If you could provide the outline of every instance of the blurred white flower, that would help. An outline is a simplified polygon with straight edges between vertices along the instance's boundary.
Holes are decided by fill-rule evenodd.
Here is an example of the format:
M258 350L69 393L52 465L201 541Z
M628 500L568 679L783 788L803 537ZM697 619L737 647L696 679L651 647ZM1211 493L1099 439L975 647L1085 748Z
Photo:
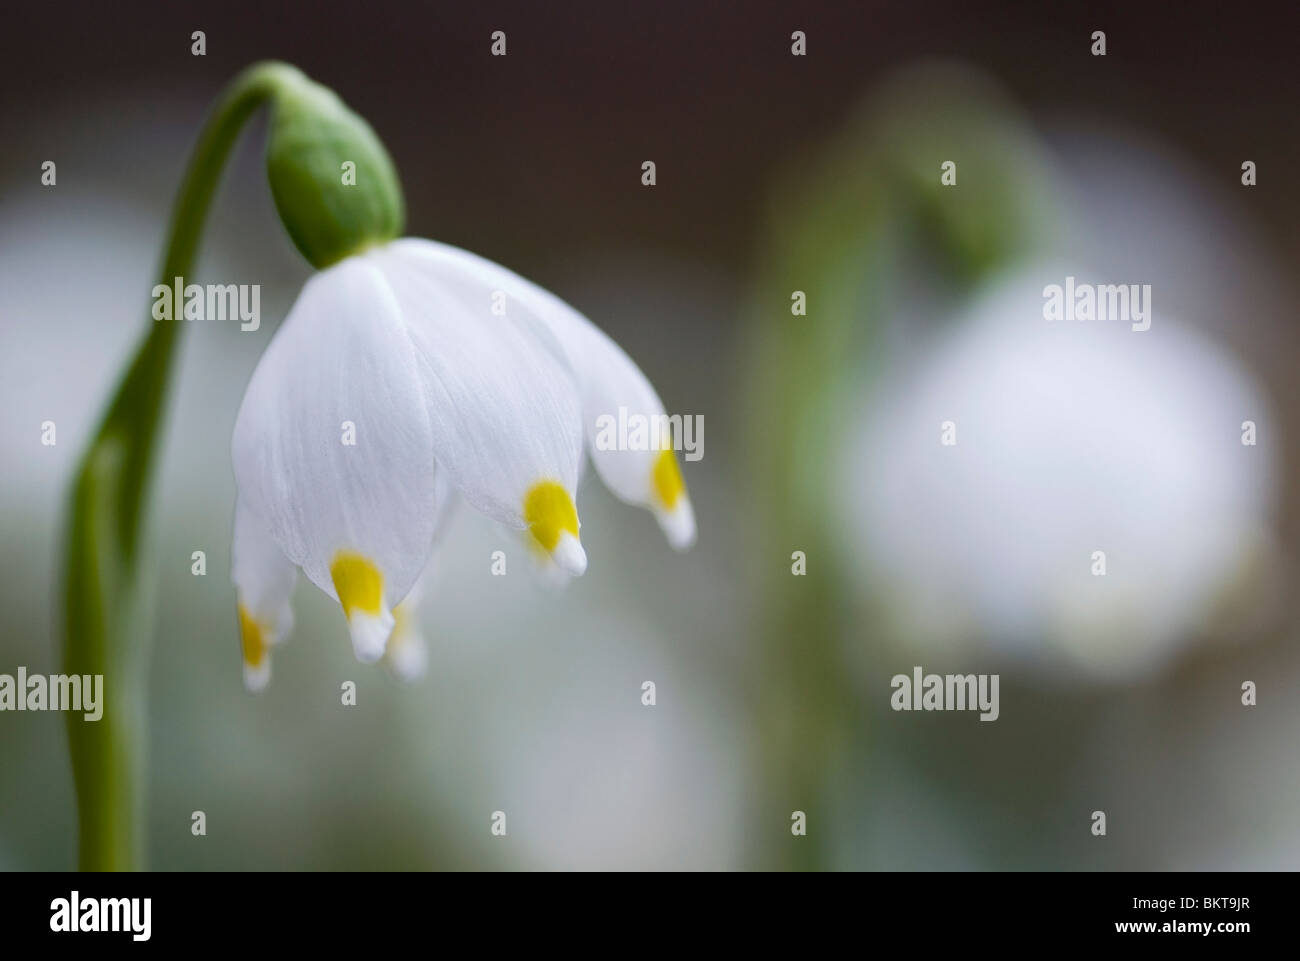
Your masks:
M889 597L910 642L937 652L989 645L1047 664L1073 664L1103 675L1154 666L1205 623L1223 594L1268 545L1269 518L1275 505L1270 410L1249 377L1227 353L1162 312L1157 289L1152 329L1137 333L1124 321L1048 321L1043 318L1043 288L1079 270L1041 262L996 286L860 407L869 417L853 426L840 492L850 518L846 547L864 566L880 596ZM1242 444L1242 422L1255 421L1262 441L1255 447ZM956 444L941 444L941 424L953 422ZM1093 576L1095 551L1105 552L1106 576Z
M232 564L240 611L246 683L256 690L269 680L269 648L290 631L289 596L297 568L344 607L357 659L372 663L384 654L395 625L393 610L411 590L429 558L449 501L457 492L480 512L523 533L564 574L581 575L587 566L574 499L585 444L597 472L619 499L651 509L674 548L687 549L696 535L693 514L672 448L603 450L594 443L597 419L622 407L648 418L664 416L664 406L642 372L613 341L560 299L500 266L451 246L403 238L346 259L311 278L253 373L235 424L232 455L238 491ZM416 668L415 654L395 652L392 659L399 671Z

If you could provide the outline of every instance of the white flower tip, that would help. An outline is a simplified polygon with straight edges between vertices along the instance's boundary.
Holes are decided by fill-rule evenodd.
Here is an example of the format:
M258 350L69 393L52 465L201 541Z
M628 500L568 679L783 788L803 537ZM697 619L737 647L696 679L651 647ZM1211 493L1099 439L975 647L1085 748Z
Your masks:
M295 621L293 611L287 600L281 607L277 615L267 638L268 642L271 646L277 646L283 643L292 631Z
M563 570L548 556L544 555L536 566L539 581L546 589L560 591L567 587L572 579L570 575Z
M374 663L384 655L389 637L395 625L395 619L389 610L383 607L377 615L357 610L352 611L348 619L351 638L356 658L363 663Z
M682 494L671 509L659 509L655 511L656 518L668 542L675 550L683 552L691 548L696 541L697 531L693 509L688 498Z
M337 595L348 622L355 655L363 663L374 663L383 656L396 623L393 613L384 602L383 575L375 563L367 556L347 550L340 550L334 556L329 570Z
M552 557L558 566L564 573L574 576L581 576L587 568L587 556L578 538L568 531L562 531L551 553Z
M670 545L678 551L685 551L693 545L696 537L696 525L693 511L674 451L670 448L660 451L653 464L650 477L652 495L648 504L653 511Z
M572 496L567 488L555 481L542 480L529 489L524 499L522 514L528 529L537 543L565 573L576 576L583 574L587 566L586 554L577 536L580 524Z
M530 533L525 532L521 538L529 563L530 570L535 576L537 582L547 589L562 590L572 579L566 571L561 568L551 553L546 550Z
M263 691L269 682L271 674L269 647L271 631L240 601L237 605L239 624L244 686L250 692Z
M391 639L386 657L386 662L396 677L402 681L411 682L419 679L426 673L428 661L427 649L423 638L417 634L405 633Z
M261 692L268 686L271 675L271 664L269 656L264 656L259 664L253 665L244 660L243 665L243 681L246 691L253 693Z

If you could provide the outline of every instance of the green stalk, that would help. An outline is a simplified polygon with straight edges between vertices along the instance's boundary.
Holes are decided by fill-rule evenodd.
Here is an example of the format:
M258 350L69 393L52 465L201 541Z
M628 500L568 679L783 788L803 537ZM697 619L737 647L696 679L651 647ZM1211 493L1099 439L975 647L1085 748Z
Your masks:
M854 408L882 366L880 346L904 242L922 239L926 248L940 253L953 286L969 290L1023 257L1045 238L1050 194L1038 147L1019 120L977 76L949 68L919 67L898 76L878 93L856 121L811 163L805 162L777 190L769 217L773 230L758 275L754 352L749 363L753 497L750 515L763 518L752 549L758 598L758 740L756 837L780 839L754 848L753 867L816 871L836 864L835 851L852 828L841 791L864 774L869 710L844 656L847 643L869 644L874 625L860 621L861 576L837 556L836 464L848 423L864 413ZM940 184L940 162L957 160L960 187ZM808 835L795 838L789 830L793 810L807 814ZM790 315L793 290L807 292L807 316ZM807 576L791 575L791 553L806 552Z
M79 862L82 870L132 870L141 867L144 837L141 825L146 733L147 668L151 634L153 570L146 560L144 529L152 474L181 320L153 320L80 463L73 486L64 560L65 632L64 673L104 676L103 718L89 723L78 713L67 713L68 736L79 807ZM212 111L195 145L175 202L159 279L162 285L191 273L209 207L230 150L246 120L262 105L302 76L289 65L268 62L250 67L233 80Z

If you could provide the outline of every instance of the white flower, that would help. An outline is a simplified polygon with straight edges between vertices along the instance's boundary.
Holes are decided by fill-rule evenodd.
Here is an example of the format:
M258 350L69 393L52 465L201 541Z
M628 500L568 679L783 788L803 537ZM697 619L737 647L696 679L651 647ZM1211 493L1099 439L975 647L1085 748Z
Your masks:
M579 576L587 566L574 499L585 444L597 472L620 500L651 509L674 548L687 549L696 536L692 510L673 450L597 450L596 420L623 407L650 418L664 415L664 407L644 375L613 341L560 299L497 264L453 247L417 239L400 239L346 259L312 276L252 375L237 418L232 447L238 494L232 561L240 613L246 683L256 689L269 679L269 647L289 633L295 568L344 607L357 659L369 663L383 657L395 625L394 611L424 571L448 505L457 493L484 514L523 533L561 572ZM416 665L398 649L388 659L401 674Z
M1241 421L1256 418L1265 437L1272 419L1268 402L1230 353L1158 309L1147 332L1133 332L1128 321L1050 321L1043 319L1044 287L1082 269L1048 262L1005 276L861 405L868 415L846 432L839 481L844 546L863 578L888 598L907 642L928 657L951 657L975 648L1017 654L1027 668L1122 679L1163 666L1187 641L1205 632L1235 583L1245 587L1266 551L1276 495L1270 452L1241 444ZM956 443L941 443L944 422L952 422ZM1095 551L1102 551L1110 569L1097 577Z

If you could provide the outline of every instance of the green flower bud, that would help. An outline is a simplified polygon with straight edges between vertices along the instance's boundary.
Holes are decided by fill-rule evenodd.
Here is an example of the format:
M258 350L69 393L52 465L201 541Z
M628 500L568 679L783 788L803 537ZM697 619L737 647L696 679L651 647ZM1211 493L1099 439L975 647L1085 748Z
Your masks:
M334 92L292 69L276 87L267 152L267 172L277 212L296 246L314 266L321 269L365 248L397 237L404 224L404 203L396 171L385 148L368 123L347 107Z

